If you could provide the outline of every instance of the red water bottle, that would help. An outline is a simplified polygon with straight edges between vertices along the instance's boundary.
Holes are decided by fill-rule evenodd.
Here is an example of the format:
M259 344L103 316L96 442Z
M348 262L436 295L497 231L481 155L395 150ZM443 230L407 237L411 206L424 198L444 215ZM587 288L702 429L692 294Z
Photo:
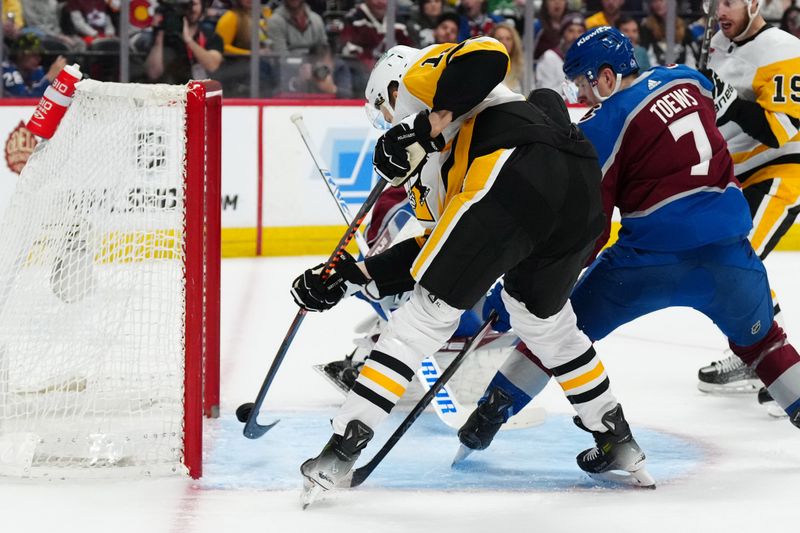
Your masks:
M55 132L72 100L76 84L82 77L79 64L65 66L45 91L27 125L27 129L41 138L50 139Z

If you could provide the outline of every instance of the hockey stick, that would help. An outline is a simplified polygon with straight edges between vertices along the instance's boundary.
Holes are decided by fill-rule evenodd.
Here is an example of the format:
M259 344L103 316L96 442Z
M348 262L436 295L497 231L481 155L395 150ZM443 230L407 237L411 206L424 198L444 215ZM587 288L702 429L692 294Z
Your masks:
M701 43L700 55L697 66L698 70L703 71L707 66L710 46L710 42L717 24L717 12L718 0L708 0L707 17L706 23L703 36Z
M434 406L434 410L443 423L453 429L460 429L469 417L470 411L466 410L458 400L452 388L445 385L440 392L435 395L436 400ZM543 424L547 415L543 408L535 406L530 406L511 417L501 426L501 430L525 429ZM434 357L430 356L423 359L421 367L417 370L416 374L420 383L426 391L435 383L442 372Z
M346 224L350 224L353 219L352 213L343 198L338 187L334 181L330 171L324 163L322 157L316 148L304 123L303 117L301 113L295 113L290 117L302 139L314 163L316 168L326 185L329 191L336 201L340 212L344 219ZM359 249L365 257L369 251L369 247L360 231L356 231L355 239Z
M306 127L301 113L295 113L290 117L302 139L319 173L331 194L336 201L340 212L346 223L350 223L352 215L338 188L314 143ZM469 415L457 400L453 392L445 385L436 396L436 401L433 407L436 414L445 425L458 430ZM442 372L433 357L426 357L417 371L417 376L420 383L426 391L437 379ZM390 243L382 240L372 251L359 232L356 237L359 248L364 257L380 252L389 247ZM544 418L541 413L536 413L535 417L528 421L518 420L514 427L529 427L543 422ZM389 312L382 306L387 317Z
M236 413L238 420L245 421L244 436L251 439L259 438L272 428L279 420L263 425L258 423L257 418L264 400L274 378L301 324L307 313L306 309L300 308L290 326L278 350L258 393L254 403L240 405ZM340 259L343 251L353 238L361 224L387 184L385 180L379 179L371 191L326 263L321 276L323 280L327 278Z
M442 374L414 407L400 425L373 457L364 465L353 471L349 486L356 487L363 483L413 424L460 366L466 356L473 352L473 347L480 343L481 339L489 332L493 323L497 317L497 312L493 310L480 329L464 347Z

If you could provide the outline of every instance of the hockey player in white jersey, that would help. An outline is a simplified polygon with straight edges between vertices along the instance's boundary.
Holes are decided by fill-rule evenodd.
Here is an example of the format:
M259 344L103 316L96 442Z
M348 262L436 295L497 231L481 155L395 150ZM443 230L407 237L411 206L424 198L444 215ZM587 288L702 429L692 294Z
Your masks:
M713 37L710 44L708 74L717 86L715 103L718 127L726 140L734 162L734 173L741 184L753 219L753 228L749 236L752 246L762 260L771 252L792 225L800 210L800 64L800 39L767 23L760 14L761 0L720 0L717 11L720 29ZM713 393L754 392L762 385L755 372L732 354L727 358L701 368L698 374L700 390ZM773 303L777 322L783 323L780 310L773 292ZM769 395L762 389L761 398L769 399ZM769 412L784 414L780 408Z
M315 312L331 308L346 292L345 285L375 282L380 290L413 290L410 300L393 314L333 422L333 435L320 454L301 465L307 504L321 491L345 484L357 458L405 390L422 358L435 352L451 336L463 311L472 307L502 275L506 278L502 298L515 324L515 330L549 367L569 368L559 378L582 423L604 446L603 454L615 449L630 458L625 468L636 473L645 485L654 483L643 467L645 458L631 434L602 365L588 338L578 330L568 296L604 224L600 195L600 171L595 150L571 124L562 100L553 91L549 112L501 86L510 62L503 46L493 38L479 37L454 45L435 45L422 50L395 47L379 61L368 85L367 101L395 125L378 140L374 158L375 169L393 185L406 187L417 219L429 229L425 238L406 240L363 262L345 262L324 282L316 269L308 269L293 282L292 293L298 305Z

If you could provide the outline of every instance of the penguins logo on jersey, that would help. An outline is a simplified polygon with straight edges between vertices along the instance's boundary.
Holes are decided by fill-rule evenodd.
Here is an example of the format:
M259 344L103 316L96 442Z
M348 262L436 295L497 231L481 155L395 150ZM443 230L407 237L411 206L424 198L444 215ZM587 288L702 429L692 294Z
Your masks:
M408 194L409 202L415 213L417 219L421 221L429 221L433 222L434 218L427 203L427 199L431 189L420 182L419 178L409 190Z

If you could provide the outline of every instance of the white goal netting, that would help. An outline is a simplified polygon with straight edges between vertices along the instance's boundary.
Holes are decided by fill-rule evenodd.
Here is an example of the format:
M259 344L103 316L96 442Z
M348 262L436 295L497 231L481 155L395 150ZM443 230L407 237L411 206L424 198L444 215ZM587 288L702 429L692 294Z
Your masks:
M120 85L87 81L80 83L74 101L53 139L39 145L21 174L14 197L2 220L0 239L0 475L37 476L86 475L135 470L136 475L183 471L184 299L184 182L186 87Z

